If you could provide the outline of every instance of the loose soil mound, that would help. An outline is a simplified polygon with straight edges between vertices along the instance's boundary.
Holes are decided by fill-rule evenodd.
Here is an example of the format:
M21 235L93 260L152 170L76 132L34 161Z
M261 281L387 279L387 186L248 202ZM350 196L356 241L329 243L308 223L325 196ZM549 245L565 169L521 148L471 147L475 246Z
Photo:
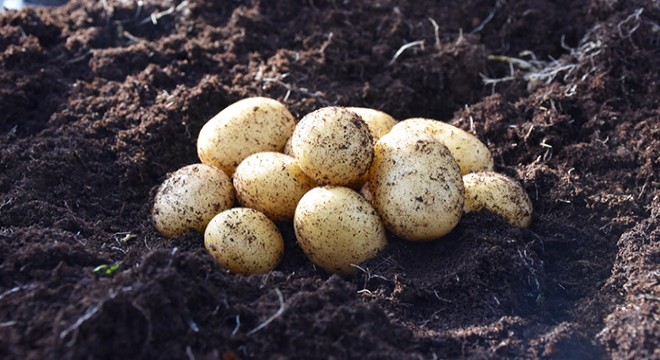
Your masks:
M468 1L439 4L434 1L145 1L77 1L57 9L29 9L0 15L0 353L3 359L127 358L371 358L376 359L480 357L571 358L659 358L660 320L660 116L659 111L660 9L655 1ZM433 243L413 244L392 237L388 249L348 280L315 269L297 247L290 224L280 225L287 239L286 258L274 273L257 276L235 276L220 269L205 251L200 233L167 240L157 234L150 222L150 200L167 173L197 161L194 141L203 123L232 101L259 94L284 101L298 117L327 104L375 107L402 119L416 115L442 119L474 132L494 152L497 170L520 180L530 195L536 211L531 229L515 229L493 213L468 214L450 235ZM118 269L106 275L95 267L119 263Z

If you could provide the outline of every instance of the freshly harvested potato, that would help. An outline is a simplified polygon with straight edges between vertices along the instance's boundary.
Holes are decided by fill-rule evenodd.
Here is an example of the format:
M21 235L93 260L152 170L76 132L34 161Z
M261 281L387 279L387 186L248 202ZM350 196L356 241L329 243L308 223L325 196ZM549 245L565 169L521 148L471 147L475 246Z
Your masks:
M409 137L405 132L391 132L376 142L374 159L370 172L369 184L374 206L380 215L387 229L401 238L412 241L432 240L446 235L458 224L463 212L464 192L463 183L459 168L454 158L446 146L427 135L420 137Z
M325 107L310 113L303 117L296 127L292 139L292 151L302 170L309 176L321 184L346 185L357 183L368 170L373 157L372 137L367 125L360 116L353 112L341 107Z
M232 104L217 114L202 127L197 142L197 151L201 162L218 167L231 176L241 161L253 153L267 151L281 152L287 140L291 135L296 124L296 120L283 104L273 99L261 97L245 98Z
M303 251L312 262L328 272L349 275L355 272L355 265L374 257L377 253L385 248L387 242L384 228L378 215L372 206L361 196L353 190L345 187L327 186L312 189L301 199L295 211L294 228L297 240Z
M514 180L504 175L493 172L470 173L463 177L465 189L465 201L464 208L465 212L478 212L485 208L504 217L514 226L526 228L531 224L532 219L533 207L530 199L520 184Z
M306 192L317 186L316 182L302 172L295 158L281 153L269 152L261 152L248 156L237 168L232 178L239 202L244 206L261 211L274 221L292 220L297 203Z
M397 124L397 122L393 117L386 113L375 109L360 107L347 107L347 109L356 113L365 121L372 135L374 141L376 141L389 132L393 126Z
M410 118L402 121L395 125L391 131L404 131L417 136L421 133L429 134L448 148L456 160L463 175L473 172L488 171L493 170L494 163L492 154L488 148L475 136L470 133L452 125L436 120L421 118Z
M266 215L256 210L248 208L233 208L222 212L213 218L208 225L204 234L204 242L207 250L221 266L235 273L248 274L265 273L271 271L279 264L284 252L284 242L282 236L274 223L266 217Z
M210 220L218 213L233 206L235 197L230 178L222 170L206 164L192 164L184 167L169 175L159 188L155 197L152 213L152 219L157 230L164 236L169 238L181 235L191 230L203 232Z

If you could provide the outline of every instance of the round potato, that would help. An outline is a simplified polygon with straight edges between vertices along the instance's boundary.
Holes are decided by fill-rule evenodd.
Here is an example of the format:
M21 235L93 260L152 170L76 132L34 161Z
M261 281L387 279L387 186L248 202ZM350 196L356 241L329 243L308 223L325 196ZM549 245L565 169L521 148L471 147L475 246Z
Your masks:
M316 182L302 172L295 158L281 153L269 152L261 152L249 156L238 166L233 176L233 181L239 202L244 206L261 211L274 221L284 221L293 219L296 206L301 197L308 191L317 186Z
M462 179L458 165L445 145L428 136L419 138L402 136L403 132L391 132L376 142L374 160L371 168L369 186L372 194L374 206L380 215L387 229L401 238L412 241L432 240L446 235L458 224L463 212L464 192Z
M296 209L294 220L294 228L297 240L303 251L312 262L328 272L349 275L355 272L355 265L374 257L380 251L384 249L387 243L384 227L374 208L361 196L353 190L345 187L326 186L313 189L303 196Z
M393 117L386 113L375 109L360 107L347 107L347 109L356 113L365 121L372 135L374 141L376 141L389 132L393 126L397 124L397 122Z
M204 234L204 242L207 250L221 266L235 273L248 274L265 273L271 271L279 264L284 252L284 242L282 236L274 223L266 217L266 215L256 210L248 208L234 208L222 212L213 218L208 225Z
M242 160L253 153L265 151L281 152L287 140L291 135L296 124L296 120L283 104L273 99L258 97L254 97L241 100L229 106L217 114L202 127L197 142L197 151L201 162L215 166L223 170L230 176Z
M421 118L410 118L402 121L395 125L391 131L404 131L419 136L420 133L428 134L445 145L450 151L456 160L463 175L473 172L488 171L493 170L494 162L492 154L485 144L484 144L475 136L470 133L452 125L436 120Z
M294 131L292 141L292 150L302 170L309 176L321 184L348 185L357 183L368 170L373 157L373 147L371 134L366 124L359 115L344 108L338 107L325 107L308 114L301 119Z
M152 219L157 230L164 236L169 238L181 235L191 230L203 232L210 220L217 214L233 205L235 196L231 181L227 175L221 170L212 166L204 164L192 164L184 167L169 175L159 188L155 197L152 213Z
M465 203L464 208L465 212L478 212L485 208L504 217L514 226L526 228L531 224L533 211L533 207L530 199L520 184L514 180L504 175L492 172L466 174L463 178L465 189Z

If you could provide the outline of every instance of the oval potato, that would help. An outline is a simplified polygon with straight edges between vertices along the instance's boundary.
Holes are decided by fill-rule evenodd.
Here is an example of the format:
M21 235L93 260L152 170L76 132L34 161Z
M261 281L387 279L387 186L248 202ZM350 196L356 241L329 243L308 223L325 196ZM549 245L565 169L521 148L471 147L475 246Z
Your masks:
M513 179L501 174L492 172L466 174L463 178L465 189L465 203L464 208L465 212L478 212L485 208L504 217L514 226L526 228L531 224L533 211L533 206L527 194L520 184Z
M197 142L197 151L201 162L215 166L225 171L229 176L233 175L235 169L243 159L256 152L269 151L281 152L287 140L291 135L296 124L296 120L283 104L273 99L261 97L254 97L237 101L218 113L202 127Z
M307 176L300 168L295 158L281 153L269 152L261 152L251 155L241 162L233 176L233 181L238 200L243 206L261 211L273 221L279 221L292 220L297 203L306 192L317 186L316 182Z
M387 229L401 238L412 241L437 239L447 234L458 224L463 212L464 193L463 182L458 165L445 145L428 136L420 138L403 136L404 132L391 132L376 142L374 159L370 172L369 186L373 199L374 206L380 215Z
M378 110L362 107L347 107L347 109L356 113L365 121L372 135L374 141L376 141L389 132L397 122L393 117L386 113Z
M493 170L494 162L492 154L486 145L481 142L477 137L466 131L444 122L432 119L418 118L410 118L402 121L395 125L391 131L404 131L417 136L421 133L430 135L445 145L450 151L456 160L461 170L461 174L464 175L472 172L489 171Z
M191 230L203 232L210 220L217 214L233 205L235 196L231 181L227 175L220 169L204 164L192 164L184 167L169 175L159 188L155 197L152 213L152 219L157 230L164 236L169 238L181 235Z
M356 113L340 107L325 107L310 113L303 117L295 128L292 139L292 151L302 170L309 176L321 184L346 185L357 183L368 170L373 157L372 136L365 122Z
M328 272L349 275L354 273L356 265L373 257L386 246L387 242L383 225L374 208L354 190L344 187L327 186L312 189L301 199L295 211L294 228L297 240L304 253L314 263Z
M274 223L266 217L266 215L256 210L248 208L233 208L222 212L213 218L208 225L204 234L204 242L207 250L221 266L235 273L248 274L265 273L273 270L279 263L284 253L284 242L281 234Z

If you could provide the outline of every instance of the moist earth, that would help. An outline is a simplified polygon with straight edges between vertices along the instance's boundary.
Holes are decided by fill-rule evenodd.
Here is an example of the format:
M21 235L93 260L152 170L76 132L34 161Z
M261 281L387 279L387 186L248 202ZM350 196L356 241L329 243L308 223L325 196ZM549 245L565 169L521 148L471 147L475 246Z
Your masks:
M438 358L658 358L660 333L660 116L659 112L660 8L657 1L580 0L539 1L263 1L73 1L60 8L12 10L0 15L0 357L7 359L151 358L196 359L289 358L433 359ZM374 259L360 265L355 276L343 279L313 266L297 246L291 224L279 224L286 240L285 259L273 273L241 277L222 270L204 250L202 234L192 233L168 240L156 233L149 215L155 190L170 172L198 161L194 142L203 124L226 105L245 97L261 95L279 99L298 117L326 105L373 107L398 118L426 117L447 121L477 135L495 154L495 169L522 182L536 209L530 229L518 229L489 212L465 215L454 232L434 242L411 243L390 236L388 248Z

